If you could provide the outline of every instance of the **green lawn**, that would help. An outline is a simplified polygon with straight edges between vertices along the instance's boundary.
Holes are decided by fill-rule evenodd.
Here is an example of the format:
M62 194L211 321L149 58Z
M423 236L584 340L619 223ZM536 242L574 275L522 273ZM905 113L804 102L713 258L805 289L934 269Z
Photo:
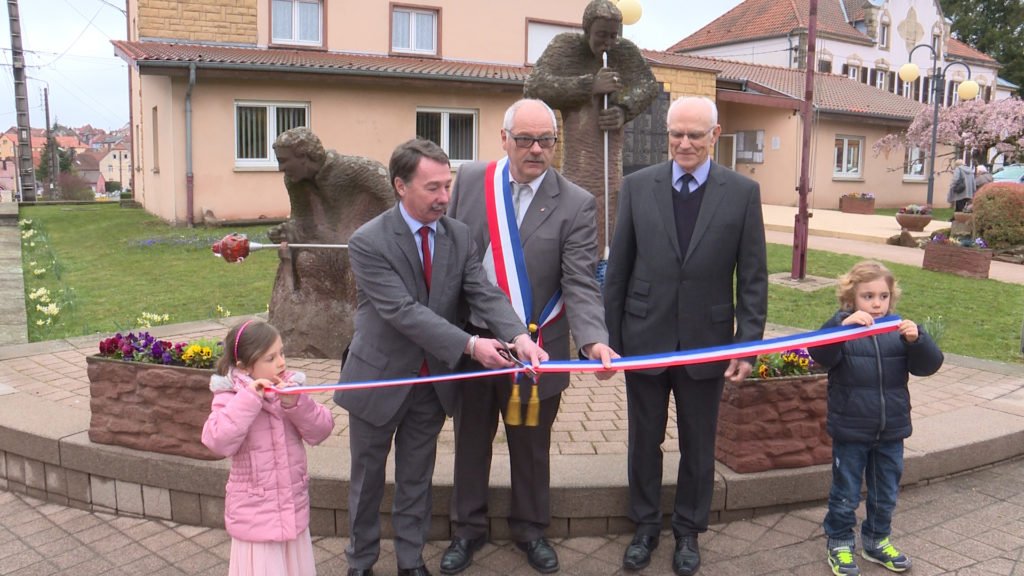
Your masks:
M121 209L116 202L90 205L39 206L21 208L20 219L30 221L35 234L22 242L27 300L40 286L48 289L61 311L45 326L46 315L36 310L37 301L29 300L29 341L127 330L138 326L143 312L170 316L170 323L212 318L223 315L218 306L234 315L267 311L278 259L275 250L254 251L244 263L228 264L211 254L211 243L232 231L247 233L250 239L266 243L266 226L227 229L173 227L139 209Z
M897 314L923 324L928 317L940 321L944 327L940 345L945 351L963 355L1009 362L1022 363L1020 352L1021 323L1024 312L1024 286L990 280L970 279L911 266L887 262L902 290L902 296L896 307ZM772 284L769 291L769 321L783 325L816 330L838 307L834 286L809 293ZM862 257L810 250L807 259L807 275L835 278L846 271ZM768 244L769 273L787 272L791 270L792 249L787 246Z
M29 337L33 341L137 328L143 313L170 315L169 323L220 317L219 307L235 315L266 311L278 262L275 250L256 251L243 263L230 265L211 255L211 244L231 231L246 232L253 241L266 242L267 225L244 228L174 228L138 209L123 209L114 203L76 206L38 206L21 208L21 218L30 220L34 235L22 241L27 298L40 287L45 287L61 311L52 317L35 310L38 300L31 300L29 307ZM1019 343L1024 297L1024 287L990 280L967 279L897 264L889 264L904 290L897 312L918 322L940 318L945 327L941 346L947 351L970 356L1020 363ZM769 322L807 329L817 329L836 309L834 287L810 293L774 285L770 287ZM835 278L862 258L811 250L807 259L808 275ZM769 244L769 273L790 271L791 248Z

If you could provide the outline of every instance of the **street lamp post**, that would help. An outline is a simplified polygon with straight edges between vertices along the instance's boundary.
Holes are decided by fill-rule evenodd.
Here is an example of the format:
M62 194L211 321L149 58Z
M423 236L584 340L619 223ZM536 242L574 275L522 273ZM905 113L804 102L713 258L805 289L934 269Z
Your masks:
M901 80L908 83L913 82L920 76L920 68L912 62L913 53L921 48L927 48L931 54L932 62L931 86L932 92L933 110L932 129L929 154L928 183L927 190L927 204L932 205L934 194L935 163L937 142L937 126L940 100L944 95L946 70L955 65L961 65L967 70L967 80L959 84L957 94L961 100L970 100L976 97L979 91L978 83L971 79L971 69L967 64L958 61L950 62L940 69L939 55L935 47L929 44L919 44L913 48L908 56L909 62L901 67L898 74Z

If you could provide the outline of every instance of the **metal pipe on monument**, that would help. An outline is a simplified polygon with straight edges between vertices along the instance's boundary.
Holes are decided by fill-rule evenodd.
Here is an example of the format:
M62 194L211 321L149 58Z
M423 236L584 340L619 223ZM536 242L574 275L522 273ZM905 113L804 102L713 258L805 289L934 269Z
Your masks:
M273 248L279 248L282 244L263 244L249 241L246 235L238 233L231 233L213 244L212 251L216 257L221 257L228 263L242 262L252 251ZM290 248L325 249L348 249L348 244L286 244Z

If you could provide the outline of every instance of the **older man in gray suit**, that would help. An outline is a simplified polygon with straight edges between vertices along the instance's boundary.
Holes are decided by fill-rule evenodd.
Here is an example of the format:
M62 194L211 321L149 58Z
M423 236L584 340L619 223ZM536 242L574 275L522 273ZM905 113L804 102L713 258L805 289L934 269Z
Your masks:
M548 356L533 342L505 296L487 280L467 226L444 216L452 182L448 157L437 145L425 140L412 140L396 147L389 165L392 182L401 202L356 230L349 243L350 258L357 285L356 330L341 372L341 382L372 381L450 372L465 355L490 369L512 365L499 354L510 340L521 358L536 366ZM335 402L349 411L351 472L349 493L350 543L346 551L350 576L370 575L380 552L380 508L385 488L385 465L393 440L395 448L395 491L392 515L399 576L429 576L421 554L430 524L432 478L438 434L447 414L454 414L458 399L452 383L434 383L335 392ZM460 300L468 303L497 339L473 337L452 323Z
M460 166L448 215L469 225L490 278L501 286L501 278L522 278L519 291L508 281L510 299L524 302L517 309L533 334L556 360L569 357L569 331L584 354L609 366L616 354L608 347L599 287L594 277L597 257L595 198L550 167L557 135L554 113L542 100L523 99L513 104L506 112L500 138L507 157L492 163L477 162ZM456 574L470 565L473 553L485 543L488 529L487 505L490 465L499 412L503 415L511 467L511 508L508 522L512 538L526 553L530 566L544 574L559 570L557 555L544 536L550 521L549 459L551 428L557 414L561 393L569 384L569 374L543 374L535 387L525 387L518 403L508 376L461 384L462 408L455 416L456 449L453 512L455 535L441 562L442 574ZM522 412L533 397L537 421L515 426L507 411ZM482 332L481 316L470 314L471 331ZM514 273L518 261L526 269ZM565 313L557 313L559 299ZM501 205L509 210L499 217Z
M668 113L670 160L632 174L623 180L605 287L606 317L612 346L628 355L643 355L757 340L763 335L767 309L766 248L758 183L710 161L709 152L721 132L716 105L707 98L688 97L673 101ZM645 568L658 541L661 524L662 443L666 434L669 394L675 395L680 462L671 524L676 541L672 570L679 575L693 575L701 566L697 535L707 530L714 480L714 453L718 408L725 378L739 383L752 371L752 358L626 373L629 430L628 471L630 497L629 516L637 525L636 535L624 554L623 567L629 571Z

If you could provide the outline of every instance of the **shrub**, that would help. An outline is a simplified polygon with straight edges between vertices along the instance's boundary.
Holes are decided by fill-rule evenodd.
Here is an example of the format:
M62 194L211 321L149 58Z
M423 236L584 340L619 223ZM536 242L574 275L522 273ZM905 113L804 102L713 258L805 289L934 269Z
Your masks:
M983 191L975 197L973 204L974 220L977 232L989 246L998 249L1024 245L1024 184L1008 182L994 182L985 186Z

